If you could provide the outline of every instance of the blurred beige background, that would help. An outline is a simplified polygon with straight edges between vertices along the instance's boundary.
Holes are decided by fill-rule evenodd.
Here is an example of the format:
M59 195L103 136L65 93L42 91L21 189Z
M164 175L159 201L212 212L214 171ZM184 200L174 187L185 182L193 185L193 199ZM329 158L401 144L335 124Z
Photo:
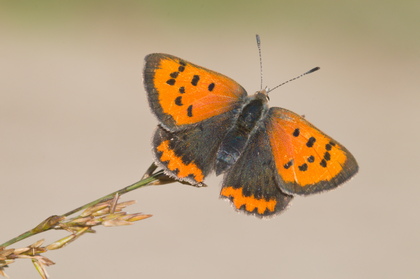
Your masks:
M261 34L264 65L264 85L273 86L316 66L321 66L321 71L282 87L271 94L271 105L284 107L299 113L351 150L360 163L360 172L353 180L337 190L306 198L297 197L288 211L268 221L236 213L227 202L218 199L221 178L212 176L207 180L208 188L198 189L177 183L135 191L122 198L139 201L128 210L154 214L152 218L127 227L99 228L96 235L87 235L63 249L46 253L56 264L48 269L52 278L328 278L420 278L419 162L420 158L420 100L419 87L420 57L420 5L418 1L115 1L28 1L2 1L0 7L0 243L27 230L52 214L60 214L137 181L151 163L150 140L157 121L149 110L141 78L144 56L153 52L166 52L232 77L252 93L260 87L259 63L254 34ZM12 278L39 278L30 261L19 261L6 270ZM67 234L54 231L14 246L28 245L41 237L51 242Z

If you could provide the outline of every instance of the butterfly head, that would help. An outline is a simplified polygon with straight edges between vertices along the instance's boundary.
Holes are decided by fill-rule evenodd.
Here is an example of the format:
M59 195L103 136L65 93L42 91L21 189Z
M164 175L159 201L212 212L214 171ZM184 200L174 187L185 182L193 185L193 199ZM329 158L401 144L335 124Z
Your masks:
M261 90L256 92L253 97L256 99L258 99L262 101L263 103L267 103L270 99L268 94L270 91L268 87L265 87L265 88Z

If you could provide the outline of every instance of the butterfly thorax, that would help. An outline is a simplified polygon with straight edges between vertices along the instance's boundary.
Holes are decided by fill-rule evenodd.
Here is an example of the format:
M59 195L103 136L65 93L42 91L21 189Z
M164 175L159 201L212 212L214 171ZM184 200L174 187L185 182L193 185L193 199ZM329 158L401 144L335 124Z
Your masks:
M217 175L221 174L230 168L239 158L248 143L250 136L256 129L260 121L264 116L268 109L267 103L268 97L265 90L257 91L253 96L247 97L247 100L238 115L236 120L231 128L230 128L222 141L217 153L215 170Z

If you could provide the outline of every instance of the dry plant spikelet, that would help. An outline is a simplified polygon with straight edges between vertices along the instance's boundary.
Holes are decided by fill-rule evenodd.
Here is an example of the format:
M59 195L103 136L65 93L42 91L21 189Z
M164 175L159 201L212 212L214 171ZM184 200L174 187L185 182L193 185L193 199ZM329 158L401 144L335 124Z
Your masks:
M147 214L137 213L132 214L122 211L124 208L135 203L135 201L129 201L118 203L119 196L117 194L114 198L97 204L87 208L80 215L73 218L68 218L61 216L52 216L48 218L33 229L37 233L51 229L60 230L64 230L70 232L71 234L43 247L44 239L40 240L26 247L15 249L8 249L0 246L0 275L9 278L3 269L11 264L17 259L31 259L40 276L45 279L49 277L45 268L55 263L41 254L50 250L54 250L62 248L86 233L95 233L92 227L102 225L106 227L115 226L130 225L134 222L148 218L152 216Z

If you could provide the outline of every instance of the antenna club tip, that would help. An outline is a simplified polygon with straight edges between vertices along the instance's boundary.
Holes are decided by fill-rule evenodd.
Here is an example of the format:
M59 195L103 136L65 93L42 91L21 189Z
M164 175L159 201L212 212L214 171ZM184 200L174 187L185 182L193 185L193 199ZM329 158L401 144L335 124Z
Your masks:
M316 67L312 69L305 73L305 75L308 74L312 73L316 71L320 70L320 67Z

